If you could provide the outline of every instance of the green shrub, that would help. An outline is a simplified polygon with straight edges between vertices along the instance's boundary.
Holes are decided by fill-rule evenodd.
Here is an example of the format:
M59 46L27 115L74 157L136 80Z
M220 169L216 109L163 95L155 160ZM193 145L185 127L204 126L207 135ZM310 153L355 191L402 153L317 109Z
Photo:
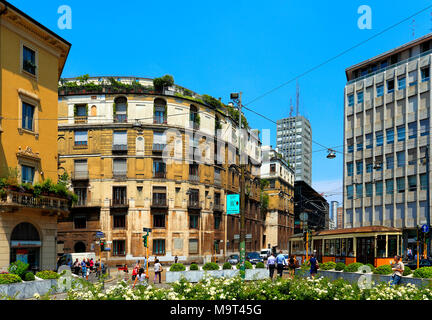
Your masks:
M14 274L0 274L0 284L4 284L17 283L21 282L22 280L18 275Z
M25 272L24 281L34 281L35 279L35 277L33 273L31 272L27 272L26 274Z
M185 266L181 263L175 263L170 267L169 271L184 271L186 270Z
M21 261L16 261L11 264L8 269L9 273L18 275L22 279L24 279L25 274L29 267L29 264L25 263Z
M374 274L378 274L387 275L392 273L392 269L390 265L382 265L378 267L373 271Z
M44 271L41 271L36 273L36 277L43 279L58 279L60 276L61 275L53 271L47 270Z
M261 268L265 268L265 266L263 262L259 262L256 264L256 268L261 269Z
M204 265L202 269L207 271L212 270L219 270L219 265L217 263L211 262L209 262L205 264Z
M223 265L222 269L224 270L228 270L232 269L232 267L230 263L229 262L225 262Z
M336 272L337 271L341 271L344 270L346 266L345 263L341 262L338 262L335 267Z
M362 263L356 262L354 263L352 263L348 265L344 268L344 272L357 272L359 267L363 265Z
M320 264L320 269L323 270L331 270L335 269L336 265L336 263L332 261L328 261L328 262Z
M249 261L245 261L245 269L251 269L253 268L251 263ZM236 265L236 269L240 270L240 263Z
M375 267L371 264L366 264L366 267L367 265L370 269L372 273L373 272L375 271ZM366 270L363 270L363 273L366 273Z
M407 276L412 274L412 271L410 267L406 266L404 268L403 276Z
M432 267L422 267L417 269L416 269L413 274L413 277L420 278L432 278Z
M199 270L198 265L194 263L190 265L190 269L191 271L198 270Z

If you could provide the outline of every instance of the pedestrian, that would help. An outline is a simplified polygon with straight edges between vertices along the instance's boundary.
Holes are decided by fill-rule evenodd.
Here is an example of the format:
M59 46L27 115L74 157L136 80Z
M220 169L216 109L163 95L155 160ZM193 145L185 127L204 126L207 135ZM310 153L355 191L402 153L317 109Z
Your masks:
M87 267L86 262L84 257L83 260L81 263L81 267L82 277L85 278L86 278L87 272Z
M413 256L411 247L410 249L409 247L407 250L407 254L408 260L412 260Z
M75 274L78 275L79 275L80 271L80 263L77 257L76 260L73 265L73 269Z
M178 262L178 258L177 254L174 258L174 263L177 264Z
M85 261L86 265L86 280L88 280L90 272L90 262L88 258L87 259L86 263Z
M313 279L317 272L319 267L317 259L316 259L314 254L312 254L310 260L309 259L310 267L310 274L312 279Z
M144 268L140 268L134 282L133 287L134 289L137 282L138 280L138 285L145 285L146 277L144 272Z
M156 283L156 279L158 275L159 278L159 283L161 283L161 272L163 271L162 266L159 262L159 260L157 259L155 259L154 270L155 275L154 279L154 283Z
M293 279L295 274L295 270L298 264L298 263L294 255L290 255L290 257L288 261L289 275L291 279Z
M97 260L95 263L94 267L96 271L96 274L97 278L100 278L101 273L100 272L100 260Z
M90 260L90 271L94 272L93 271L94 267L94 262L92 257Z
M136 277L139 272L139 271L141 268L140 264L140 260L138 260L133 269L132 274L132 280L135 280Z
M72 268L72 264L71 259L68 259L66 265L71 268Z
M283 273L284 266L286 263L286 261L284 256L282 252L282 250L279 251L281 252L277 255L276 259L277 269L279 277L282 277Z
M401 260L400 256L396 255L394 258L394 262L395 263L391 264L393 272L391 285L397 285L400 283L404 270L404 265L402 261Z
M271 254L267 260L267 267L269 270L269 275L272 280L273 278L273 277L276 265L276 259L272 253Z

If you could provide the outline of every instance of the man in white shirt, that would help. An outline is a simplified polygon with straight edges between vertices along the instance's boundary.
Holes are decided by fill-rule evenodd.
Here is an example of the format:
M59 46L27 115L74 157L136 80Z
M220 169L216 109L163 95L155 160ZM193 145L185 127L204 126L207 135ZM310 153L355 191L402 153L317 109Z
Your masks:
M400 256L396 255L394 258L394 264L391 264L393 272L392 280L391 285L397 285L400 283L404 270L404 265L402 261L401 260Z

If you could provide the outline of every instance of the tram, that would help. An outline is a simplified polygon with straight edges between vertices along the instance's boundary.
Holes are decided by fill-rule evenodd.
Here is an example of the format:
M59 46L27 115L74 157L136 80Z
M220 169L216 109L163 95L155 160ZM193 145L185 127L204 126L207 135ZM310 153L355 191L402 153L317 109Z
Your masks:
M320 263L324 263L329 261L340 262L347 264L358 262L365 264L371 264L376 267L387 264L393 259L395 255L401 255L402 249L402 230L397 228L378 226L369 226L365 227L318 231L310 233L309 238L308 257L313 252ZM305 260L306 253L305 246L305 242L303 238L303 234L297 234L289 237L289 254L296 255L296 258L302 262Z

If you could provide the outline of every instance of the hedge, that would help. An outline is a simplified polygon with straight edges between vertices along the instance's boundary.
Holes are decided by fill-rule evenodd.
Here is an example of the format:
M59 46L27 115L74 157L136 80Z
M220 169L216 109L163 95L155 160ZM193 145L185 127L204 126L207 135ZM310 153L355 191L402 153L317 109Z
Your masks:
M229 262L225 262L222 267L223 270L228 270L232 269L232 267L230 263Z
M345 265L344 272L357 272L359 267L363 265L362 263L356 262L354 263L352 263L346 266Z
M406 266L404 268L403 276L407 276L412 274L412 271L410 267Z
M197 270L199 270L199 268L197 264L193 263L194 264L191 264L189 269L192 271Z
M387 275L392 273L392 269L390 265L382 265L378 267L373 271L374 274L378 274Z
M336 265L336 263L332 261L328 261L328 262L320 264L319 266L321 270L331 270L335 269Z
M219 265L217 263L211 262L209 262L205 264L202 269L207 271L212 270L219 270Z
M249 261L245 261L245 268L247 269L251 269L253 268L251 263ZM236 267L236 269L240 270L240 264L237 264Z
M61 275L53 271L47 270L44 271L41 271L36 273L36 277L43 279L58 279L60 276Z
M432 267L422 267L417 269L416 269L413 274L413 277L420 278L432 278Z
M8 268L9 273L17 275L22 279L24 279L24 277L29 267L29 264L23 262L18 260L10 264L10 265Z
M265 268L265 266L263 262L259 262L256 264L256 268L261 269Z
M185 271L186 269L186 267L181 263L174 263L174 264L170 266L169 271Z
M6 284L17 283L22 282L22 281L21 277L15 274L0 274L0 284Z
M24 281L34 281L35 279L35 277L33 273L31 272L27 272L24 277Z
M341 262L339 262L338 264L337 262L335 269L336 271L340 271L344 270L346 266L345 263Z

